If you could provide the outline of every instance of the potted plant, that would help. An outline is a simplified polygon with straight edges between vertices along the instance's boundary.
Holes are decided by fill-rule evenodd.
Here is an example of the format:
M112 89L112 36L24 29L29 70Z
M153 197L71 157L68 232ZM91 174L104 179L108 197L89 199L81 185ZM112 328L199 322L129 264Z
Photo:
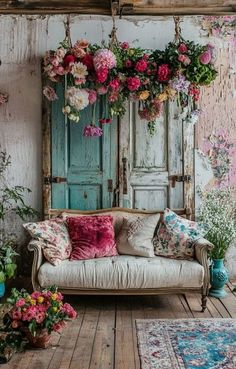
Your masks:
M26 204L24 200L25 194L31 192L28 188L21 186L10 186L6 179L6 172L11 164L11 157L4 151L0 151L0 227L0 297L4 296L5 290L5 281L9 278L13 277L15 273L17 265L15 260L17 254L14 249L16 242L16 237L11 230L12 227L6 224L11 224L12 220L15 216L19 217L23 220L27 219L30 216L34 216L36 213L34 209Z
M227 251L236 235L236 221L235 202L232 198L231 190L228 188L218 188L205 192L201 192L200 194L202 201L201 208L200 206L199 220L203 222L207 230L205 238L211 242L214 246L210 254L212 261L210 269L211 275L211 282L210 295L212 296L221 298L227 296L224 287L228 280L228 273L224 266L224 260L226 251Z

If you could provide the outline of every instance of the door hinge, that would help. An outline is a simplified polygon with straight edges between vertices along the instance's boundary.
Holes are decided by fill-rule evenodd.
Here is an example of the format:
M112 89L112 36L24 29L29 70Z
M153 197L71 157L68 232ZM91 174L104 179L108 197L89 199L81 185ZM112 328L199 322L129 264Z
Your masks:
M176 184L176 182L191 182L192 177L190 176L192 175L172 175L167 178L171 181L171 187L174 188Z
M113 180L112 179L108 179L108 192L113 192Z
M67 178L56 176L44 176L44 184L48 185L52 183L60 183L67 182Z

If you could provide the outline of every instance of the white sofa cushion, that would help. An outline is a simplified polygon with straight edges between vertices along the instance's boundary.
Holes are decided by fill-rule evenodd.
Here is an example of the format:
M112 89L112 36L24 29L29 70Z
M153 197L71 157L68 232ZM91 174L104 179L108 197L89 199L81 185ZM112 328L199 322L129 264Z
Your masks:
M118 255L120 256L108 257L95 259L72 261L66 260L61 262L59 266L53 266L46 261L40 268L38 274L38 279L41 286L46 287L55 284L60 288L83 289L131 289L164 288L198 288L203 285L204 269L197 261L177 260L157 256L152 258Z
M116 239L117 250L119 254L140 256L147 257L154 257L154 247L152 241L154 236L154 232L157 227L158 222L160 218L160 214L156 214L143 218L137 216L126 218L125 216L124 218L122 227Z

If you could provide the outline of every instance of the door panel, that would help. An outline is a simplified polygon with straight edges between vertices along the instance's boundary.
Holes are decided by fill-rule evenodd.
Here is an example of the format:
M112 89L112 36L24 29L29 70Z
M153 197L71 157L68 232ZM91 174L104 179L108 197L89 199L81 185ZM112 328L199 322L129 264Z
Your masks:
M172 102L166 106L165 111L161 117L157 119L156 126L157 132L152 138L147 129L147 123L140 119L138 115L138 107L136 103L130 103L125 115L122 120L120 126L120 154L119 158L120 168L120 206L135 208L150 209L163 209L167 207L176 208L182 208L188 205L185 200L183 182L176 182L174 188L169 178L170 175L184 175L184 155L187 155L192 149L192 140L188 141L194 128L189 126L185 133L183 129L183 123L179 116L179 109L176 103ZM183 142L185 142L185 150L183 150ZM187 148L186 147L186 142L190 142ZM191 187L192 183L187 185Z
M52 188L52 208L64 208L88 210L111 207L113 200L113 190L116 186L117 178L117 121L115 120L110 124L103 125L103 136L99 137L83 137L83 128L92 121L92 108L87 108L82 111L79 123L70 122L68 118L62 113L62 108L64 104L63 93L63 86L58 86L57 92L59 99L53 104L52 113L52 176L66 177L67 183L53 183ZM98 120L104 108L101 103L96 109L96 119ZM112 188L108 189L108 180L112 180Z

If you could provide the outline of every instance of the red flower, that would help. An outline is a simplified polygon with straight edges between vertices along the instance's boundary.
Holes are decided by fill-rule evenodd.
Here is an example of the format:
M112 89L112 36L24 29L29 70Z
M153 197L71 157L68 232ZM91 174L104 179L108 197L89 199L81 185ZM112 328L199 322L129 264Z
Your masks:
M127 81L127 86L130 91L134 91L138 89L140 87L141 83L139 77L128 77L126 81Z
M122 42L124 43L120 43L122 44L120 45L122 49L128 49L129 47L129 43L127 42Z
M106 68L101 68L96 71L97 82L102 83L103 83L107 80L108 74L108 69Z
M65 56L63 60L63 66L66 67L70 65L70 64L75 62L76 61L76 57L74 55L68 54L66 55Z
M189 95L192 96L192 97L194 101L198 101L200 96L200 91L199 87L195 86L197 85L191 84L189 87Z
M159 66L158 69L157 76L158 74L158 81L161 82L166 82L170 79L170 75L171 71L168 64L163 64Z
M116 79L111 80L109 84L109 85L111 88L111 89L115 90L119 89L120 84L120 80L116 78Z
M112 122L112 119L110 118L104 119L106 118L102 119L99 119L99 122L102 124L107 124Z
M135 66L135 70L138 72L144 72L147 68L148 65L146 60L142 59L138 61Z
M178 51L181 53L187 53L188 49L185 43L181 43L178 48Z
M86 54L81 60L82 63L88 67L86 68L90 71L94 70L93 57L94 56L90 54Z

